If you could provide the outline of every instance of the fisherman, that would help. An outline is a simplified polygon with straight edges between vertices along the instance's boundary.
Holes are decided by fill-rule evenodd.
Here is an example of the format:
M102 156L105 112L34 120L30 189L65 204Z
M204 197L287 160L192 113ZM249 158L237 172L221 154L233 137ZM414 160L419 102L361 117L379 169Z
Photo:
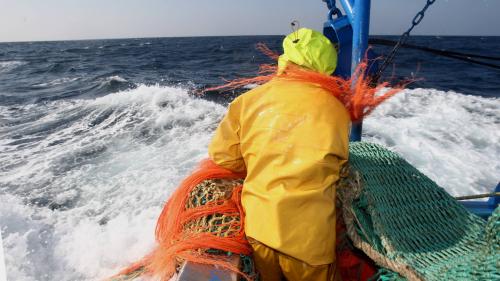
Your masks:
M216 164L234 171L246 173L241 199L245 214L245 233L254 251L253 257L262 281L286 280L290 281L309 280L341 280L336 268L335 251L335 231L336 221L335 204L336 186L341 168L348 158L350 115L344 105L328 91L316 84L299 81L281 80L278 75L268 82L239 96L230 105L227 113L219 125L209 146L209 156ZM330 76L336 68L337 58L336 50L330 41L320 33L311 29L301 28L285 38L283 42L284 54L279 57L279 72L283 73L291 66Z

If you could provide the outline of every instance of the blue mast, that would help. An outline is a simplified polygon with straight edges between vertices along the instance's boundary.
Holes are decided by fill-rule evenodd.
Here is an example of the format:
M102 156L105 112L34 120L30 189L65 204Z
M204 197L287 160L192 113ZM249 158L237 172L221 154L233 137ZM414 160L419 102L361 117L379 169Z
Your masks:
M354 5L352 27L353 25L353 39L351 73L352 74L358 65L365 57L366 51L368 47L369 28L370 16L370 8L371 0L355 0ZM354 124L351 129L350 140L353 141L360 141L362 133L362 121ZM342 2L347 2L350 0L345 0Z
M338 65L335 74L346 78L351 76L360 62L365 58L368 45L370 13L371 0L340 0L345 16L336 5L336 0L326 0L329 10L327 22L324 25L323 33L334 43L338 44ZM352 125L350 137L350 141L360 141L362 132L362 121Z

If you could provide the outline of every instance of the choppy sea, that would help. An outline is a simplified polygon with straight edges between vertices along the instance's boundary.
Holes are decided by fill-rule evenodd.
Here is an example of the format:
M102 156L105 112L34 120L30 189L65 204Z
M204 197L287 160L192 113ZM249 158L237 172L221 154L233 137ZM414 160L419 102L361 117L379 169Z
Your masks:
M223 83L221 79L255 75L259 64L271 61L254 49L256 43L263 42L273 49L280 51L281 36L251 36L247 37L213 37L10 43L0 43L0 226L7 266L7 280L99 280L141 257L153 247L155 222L165 201L180 181L207 153L207 143L235 93L210 93L202 97L192 94L198 89ZM463 195L491 191L500 177L500 71L485 68L409 50L401 50L395 64L386 72L386 77L394 79L409 77L418 79L410 88L381 106L364 123L364 140L383 144L400 153L410 162L453 195ZM443 49L498 56L500 37L413 37L410 43ZM388 48L374 47L380 53L388 52Z

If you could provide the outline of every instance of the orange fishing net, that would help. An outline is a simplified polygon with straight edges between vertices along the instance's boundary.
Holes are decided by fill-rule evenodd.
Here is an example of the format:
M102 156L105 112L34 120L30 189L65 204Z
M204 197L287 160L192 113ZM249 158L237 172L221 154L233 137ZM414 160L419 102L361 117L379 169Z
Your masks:
M218 166L210 160L204 160L194 172L183 181L165 205L157 223L156 232L157 247L149 254L140 261L132 265L119 273L111 280L121 280L116 277L144 274L153 276L162 280L169 280L174 274L181 263L185 261L214 265L236 272L249 279L246 275L230 262L228 256L212 254L208 250L214 249L235 254L250 255L252 251L245 237L244 230L244 213L240 203L242 180L246 174L236 173Z
M359 121L372 112L382 102L403 90L403 86L389 88L389 82L384 82L373 87L371 79L366 73L368 65L366 61L360 63L350 79L346 79L336 76L331 76L323 74L289 63L286 68L282 73L278 73L278 65L264 64L259 67L259 76L251 78L245 78L229 81L224 85L205 89L204 92L218 90L232 90L240 88L250 84L263 84L273 79L277 79L316 84L325 89L338 99L345 107L350 114L351 120L353 122ZM257 44L257 49L273 59L277 59L278 55L263 44Z

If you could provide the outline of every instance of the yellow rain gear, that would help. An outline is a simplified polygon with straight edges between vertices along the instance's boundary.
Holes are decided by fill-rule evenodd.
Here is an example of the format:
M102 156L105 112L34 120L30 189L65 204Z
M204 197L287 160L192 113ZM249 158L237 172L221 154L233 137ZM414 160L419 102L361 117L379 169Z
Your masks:
M340 273L337 269L336 263L334 263L323 265L312 266L276 251L252 239L248 240L254 251L253 255L253 259L261 275L260 281L282 281L284 276L289 281L340 281L341 279Z
M334 261L335 233L335 184L339 177L340 166L348 159L348 142L349 116L344 106L324 89L312 84L284 81L277 78L240 96L231 103L228 113L221 122L209 147L209 154L212 160L219 165L235 171L248 170L242 194L242 204L246 213L245 226L246 235L255 239L272 248L312 265L328 264Z
M305 28L302 28L284 38L283 44L284 54L280 56L278 62L279 72L282 72L288 63L291 62L297 65L302 66L320 73L329 75L333 73L337 65L337 53L330 40L317 31Z
M311 83L284 81L278 77L238 97L230 104L228 112L221 122L209 146L209 154L212 160L219 165L235 171L247 171L241 198L246 215L245 220L245 229L246 235L281 253L314 266L332 264L335 260L335 184L339 178L340 167L348 160L348 136L350 120L349 115L341 102L320 86ZM335 50L329 41L319 33L301 29L296 33L289 35L296 43L284 40L285 54L280 58L281 65L292 62L322 73L330 73L334 71L337 60L325 60L332 57ZM308 46L312 48L319 48L320 51L307 50Z

